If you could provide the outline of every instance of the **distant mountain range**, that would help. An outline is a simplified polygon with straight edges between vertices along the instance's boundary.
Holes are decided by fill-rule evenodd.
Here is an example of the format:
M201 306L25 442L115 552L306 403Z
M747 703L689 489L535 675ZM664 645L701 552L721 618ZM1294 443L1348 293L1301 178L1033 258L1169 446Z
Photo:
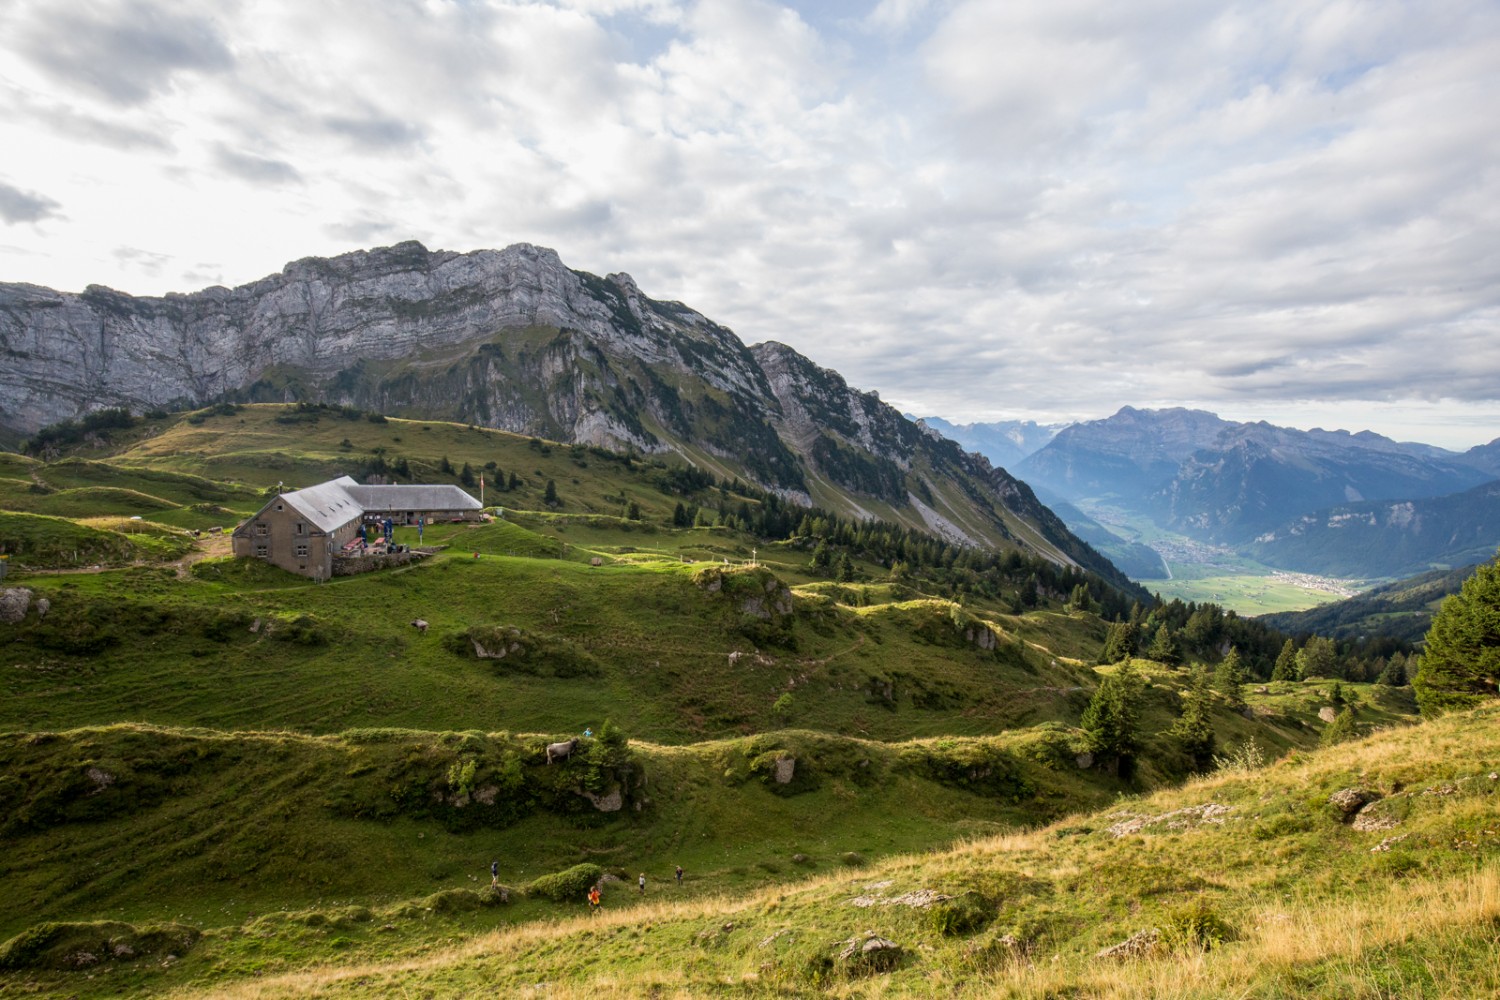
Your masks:
M1091 503L1106 503L1194 539L1221 545L1284 569L1360 577L1402 576L1438 565L1463 565L1494 551L1500 540L1500 494L1481 487L1497 478L1500 439L1462 454L1423 444L1397 442L1371 432L1307 431L1224 420L1209 412L1184 409L1144 410L1127 407L1109 418L1070 425L1012 469L1058 509L1063 501L1087 509ZM1089 536L1119 560L1120 548L1097 536ZM1074 522L1080 533L1092 530L1088 524Z
M525 244L464 254L437 251L411 242L329 258L304 258L251 285L141 298L94 285L76 295L28 285L0 284L0 427L15 437L106 407L142 412L217 402L326 402L392 415L458 421L552 439L648 454L674 454L716 476L751 481L786 498L862 518L877 517L966 543L1032 551L1060 563L1079 565L1144 595L1009 473L915 422L781 343L746 346L735 334L682 303L649 299L627 274L596 275L568 268L554 251Z
M983 455L995 464L1008 469L1049 443L1067 424L1039 424L1033 421L1019 421L981 422L958 425L949 422L940 417L929 416L916 420L919 425L933 429L970 451Z

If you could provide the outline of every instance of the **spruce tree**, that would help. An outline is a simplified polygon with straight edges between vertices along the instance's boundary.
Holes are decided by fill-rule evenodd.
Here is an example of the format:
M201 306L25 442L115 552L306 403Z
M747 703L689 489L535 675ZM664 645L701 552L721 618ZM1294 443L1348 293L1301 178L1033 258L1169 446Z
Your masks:
M1384 686L1399 687L1405 686L1408 680L1406 672L1406 658L1399 652L1392 656L1385 665L1377 679L1377 683Z
M1290 681L1296 679L1296 650L1293 640L1288 638L1284 643L1275 663L1270 679L1274 681Z
M1148 658L1167 665L1175 665L1178 661L1178 648L1168 625L1162 624L1156 631L1152 641L1145 654Z
M1424 717L1469 707L1496 696L1500 687L1500 559L1480 566L1464 583L1459 594L1448 597L1435 615L1425 639L1425 646L1413 684L1419 707Z
M550 506L557 506L559 502L555 481L551 479L548 479L545 486L544 495L544 502Z
M1337 648L1332 640L1322 636L1311 636L1298 653L1296 660L1298 675L1303 679L1318 677L1335 678L1341 676Z
M1192 687L1184 698L1181 715L1169 732L1179 743L1185 753L1192 758L1195 769L1201 769L1212 761L1216 740L1209 714L1208 700L1209 684L1207 669L1201 665L1194 670Z
M1328 725L1320 736L1320 746L1327 747L1355 738L1358 734L1357 726L1352 708L1347 707L1338 713L1333 722Z
M1109 625L1104 646L1100 655L1099 662L1104 665L1125 661L1136 653L1135 627L1127 622L1116 622Z
M1138 717L1140 695L1144 683L1128 663L1104 677L1083 714L1080 725L1084 732L1087 749L1099 759L1111 764L1118 775L1128 778L1133 768L1134 756L1139 747Z
M1246 704L1243 695L1244 672L1237 648L1232 646L1216 669L1214 675L1214 685L1225 697L1230 708L1237 712L1244 711Z

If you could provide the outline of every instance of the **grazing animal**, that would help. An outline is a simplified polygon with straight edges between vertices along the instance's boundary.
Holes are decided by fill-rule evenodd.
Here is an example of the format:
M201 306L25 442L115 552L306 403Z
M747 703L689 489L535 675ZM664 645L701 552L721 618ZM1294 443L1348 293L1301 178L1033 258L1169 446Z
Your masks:
M415 627L420 633L425 634L429 624L427 621L419 618L410 622L411 626Z
M566 760L576 748L580 742L579 738L575 737L567 741L550 744L546 747L546 761L549 765L555 760Z

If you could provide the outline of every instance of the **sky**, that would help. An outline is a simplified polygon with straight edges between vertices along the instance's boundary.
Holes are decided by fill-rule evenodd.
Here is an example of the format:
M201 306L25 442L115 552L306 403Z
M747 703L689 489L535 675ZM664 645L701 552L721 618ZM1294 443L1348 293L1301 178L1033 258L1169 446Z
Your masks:
M77 291L94 282L141 295L247 283L298 259L411 240L458 252L527 242L553 248L574 269L631 273L649 297L684 301L752 343L778 339L904 411L956 421L1097 419L1123 406L1205 408L1231 419L1363 430L1460 449L1500 437L1500 2L1260 0L1240 4L1167 0L854 0L784 4L755 0L380 0L4 0L0 27L0 278Z

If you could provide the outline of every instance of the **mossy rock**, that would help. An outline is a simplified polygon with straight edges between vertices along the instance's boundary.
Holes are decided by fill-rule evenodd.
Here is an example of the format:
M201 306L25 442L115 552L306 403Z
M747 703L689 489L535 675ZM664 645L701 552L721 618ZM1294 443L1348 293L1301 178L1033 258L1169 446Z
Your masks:
M106 962L127 961L149 955L182 955L196 944L200 936L198 929L175 923L140 926L114 921L92 922L47 922L33 926L0 946L0 969L37 969L74 970L87 968Z

